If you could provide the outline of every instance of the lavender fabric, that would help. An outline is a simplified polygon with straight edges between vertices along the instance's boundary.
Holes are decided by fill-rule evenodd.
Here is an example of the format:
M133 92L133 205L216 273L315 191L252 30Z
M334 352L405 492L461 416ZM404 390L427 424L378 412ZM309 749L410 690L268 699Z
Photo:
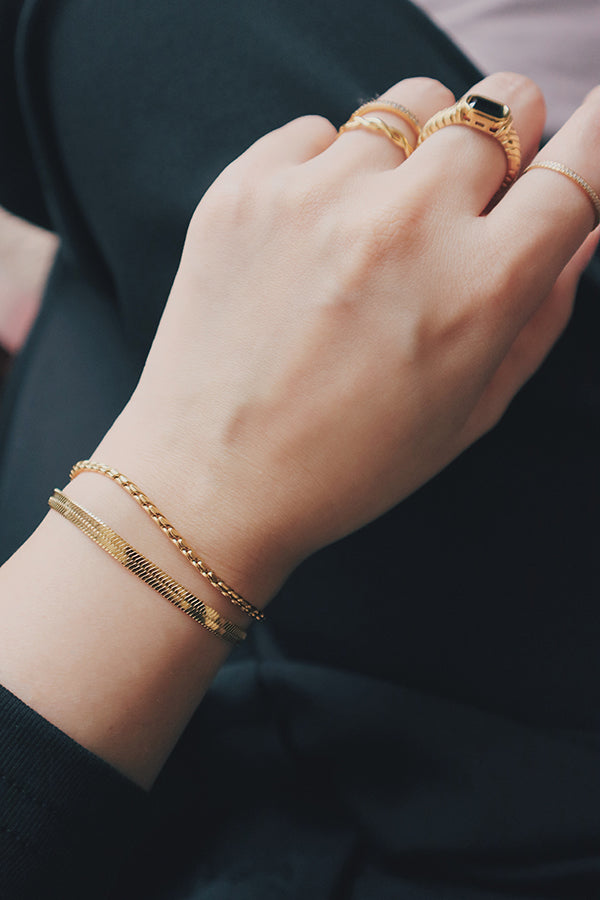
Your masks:
M418 5L443 29L484 72L507 70L520 72L534 79L543 90L548 105L547 134L553 134L570 115L585 96L600 80L600 2L594 0L502 0L414 0Z

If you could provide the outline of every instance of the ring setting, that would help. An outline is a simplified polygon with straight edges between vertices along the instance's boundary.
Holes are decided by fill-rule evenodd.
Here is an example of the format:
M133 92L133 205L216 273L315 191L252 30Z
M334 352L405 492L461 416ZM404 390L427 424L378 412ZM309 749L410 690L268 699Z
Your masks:
M477 94L468 94L452 106L440 111L430 118L423 127L418 141L419 145L438 131L450 125L463 125L483 133L496 140L503 147L507 164L505 176L495 199L499 199L516 179L521 165L521 154L519 137L514 127L512 113L508 105Z

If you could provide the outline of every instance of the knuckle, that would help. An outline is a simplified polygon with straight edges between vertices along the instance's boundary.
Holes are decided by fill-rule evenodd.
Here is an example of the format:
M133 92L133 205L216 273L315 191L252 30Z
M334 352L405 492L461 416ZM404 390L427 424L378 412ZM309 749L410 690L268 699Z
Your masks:
M396 88L389 92L390 98L394 97L401 102L403 97L408 102L418 105L435 105L439 108L451 105L454 101L455 97L448 87L438 80L422 76L404 79Z
M328 147L337 138L337 131L333 125L327 118L317 115L306 115L290 121L269 136L278 135L280 140L284 139L288 142L288 146L304 152L308 156L316 155Z
M337 130L333 124L325 117L318 115L306 115L297 120L309 139L318 144L324 144L331 143L337 136Z
M494 73L491 77L499 88L518 93L526 92L542 96L541 90L537 83L527 75L509 70L505 70Z
M546 108L545 98L541 89L537 83L529 77L520 73L509 71L501 71L487 77L477 88L488 93L500 102L518 103L519 109L529 109L534 108L544 112Z
M247 221L255 207L256 185L249 180L238 176L233 169L228 169L212 184L197 207L192 220L192 228L200 221L209 222L213 225L232 228L237 227Z

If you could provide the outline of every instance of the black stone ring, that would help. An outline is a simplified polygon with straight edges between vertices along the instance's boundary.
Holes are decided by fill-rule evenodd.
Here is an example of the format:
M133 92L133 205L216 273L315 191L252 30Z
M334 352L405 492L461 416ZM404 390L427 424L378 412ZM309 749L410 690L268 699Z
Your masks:
M452 106L438 112L427 121L422 130L418 141L418 145L441 129L450 125L465 125L492 137L501 144L507 158L507 169L504 179L495 199L499 199L518 176L521 163L520 141L517 133L513 126L513 118L510 108L506 105L475 94L469 94Z

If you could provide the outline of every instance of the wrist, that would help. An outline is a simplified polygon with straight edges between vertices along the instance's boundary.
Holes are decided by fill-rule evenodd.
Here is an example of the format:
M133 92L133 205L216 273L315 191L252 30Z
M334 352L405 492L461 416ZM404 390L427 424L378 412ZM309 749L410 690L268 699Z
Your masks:
M63 731L142 785L149 786L230 650L230 645L175 606L96 545L96 541L52 510L26 544L1 569L3 599L0 603L0 677L5 686ZM71 482L65 489L74 501L111 526L135 548L223 618L245 629L249 619L199 577L125 492L105 478L92 476Z
M178 423L174 416L156 418L141 414L136 404L132 403L124 411L92 455L93 460L116 469L137 485L209 568L223 581L259 609L264 608L297 563L282 540L266 501L263 505L257 497L261 492L254 483L246 462L237 460L225 451L212 449L207 439L190 440L190 427ZM97 515L112 525L118 509L117 519L125 516L132 544L137 534L156 554L155 560L176 577L189 577L191 565L122 487L98 475L84 472L68 487L68 493L84 506L92 491ZM268 487L265 483L262 491L268 499ZM243 616L240 624L247 625L249 620Z
M76 740L143 785L150 784L231 647L151 589L114 560L71 523L52 510L30 540L2 570L4 596L11 601L0 604L2 676L5 686ZM198 507L221 510L220 495L209 478L210 490L201 491L177 445L170 454L165 430L157 444L147 439L149 432L127 412L104 439L95 455L135 477L139 485L202 554L215 572L254 604L264 606L283 576L261 559L257 565L255 544L238 538L239 530L231 525L229 506L225 515L208 517L207 544L202 543ZM128 494L114 480L85 471L65 487L65 494L124 538L135 549L226 620L246 630L253 620L205 580Z

